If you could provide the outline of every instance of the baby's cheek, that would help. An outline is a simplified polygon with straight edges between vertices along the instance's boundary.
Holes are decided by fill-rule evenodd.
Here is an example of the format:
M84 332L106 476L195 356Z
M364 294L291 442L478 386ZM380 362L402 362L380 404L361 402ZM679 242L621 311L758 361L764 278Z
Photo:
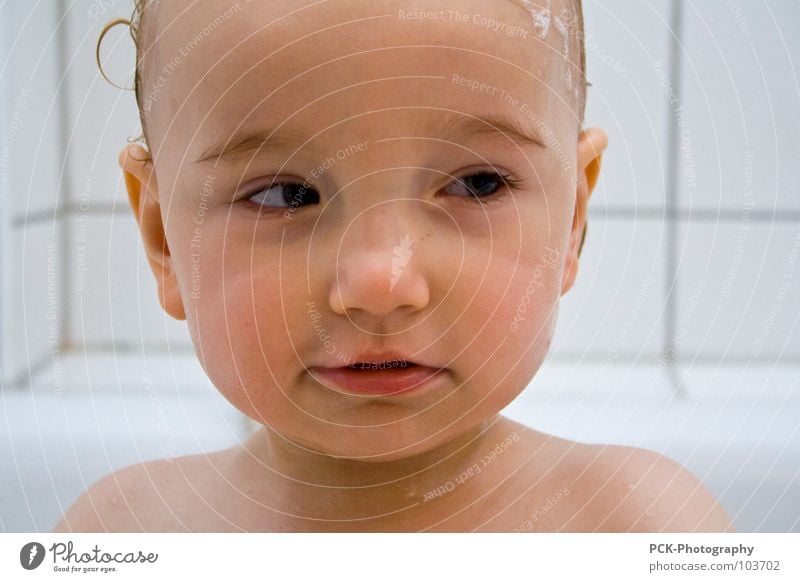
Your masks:
M518 253L507 244L508 252L501 252L504 247L498 244L491 254L481 254L479 249L469 251L473 259L461 274L452 298L462 305L468 303L457 316L458 322L448 334L447 342L456 348L452 352L461 354L454 363L460 381L465 382L460 393L466 406L476 406L480 413L493 413L505 407L526 387L538 369L550 346L552 335L552 317L558 296L557 289L560 270L555 252L545 254L543 245L538 246L538 251Z
M508 290L499 307L494 332L497 339L504 340L502 351L506 353L509 365L524 366L528 362L541 360L548 350L552 340L560 295L561 279L561 261L560 252L554 247L545 246L534 254L533 258L516 264L516 273L506 275Z
M291 349L286 330L276 278L264 270L255 271L226 269L225 275L215 284L205 283L202 294L195 302L197 318L190 322L195 349L211 381L232 404L244 413L256 418L276 382L284 382L285 362Z

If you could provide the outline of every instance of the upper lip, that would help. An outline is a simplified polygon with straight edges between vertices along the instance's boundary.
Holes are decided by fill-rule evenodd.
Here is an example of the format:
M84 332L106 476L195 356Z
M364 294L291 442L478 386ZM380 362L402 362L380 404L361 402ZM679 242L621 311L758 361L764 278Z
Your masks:
M393 350L382 350L380 351L365 351L356 353L345 362L341 360L335 365L323 367L336 368L342 368L361 363L370 363L374 364L386 362L404 362L410 365L426 366L436 368L436 366L431 366L416 359L412 359L402 352Z

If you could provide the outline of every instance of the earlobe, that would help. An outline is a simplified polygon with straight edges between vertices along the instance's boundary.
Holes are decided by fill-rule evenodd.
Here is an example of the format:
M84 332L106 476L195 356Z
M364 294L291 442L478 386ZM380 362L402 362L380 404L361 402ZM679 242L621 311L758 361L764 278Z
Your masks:
M167 242L162 218L155 173L152 161L144 149L136 145L129 145L120 152L119 164L123 171L129 203L138 225L148 262L157 282L159 299L163 309L172 317L179 320L186 319L183 303L178 284L177 276Z
M587 230L587 213L588 201L595 187L599 177L602 157L608 143L608 137L605 131L599 128L590 128L580 133L577 148L577 178L575 206L572 227L570 234L570 243L564 269L561 294L565 293L573 286L577 273L579 259L584 243Z

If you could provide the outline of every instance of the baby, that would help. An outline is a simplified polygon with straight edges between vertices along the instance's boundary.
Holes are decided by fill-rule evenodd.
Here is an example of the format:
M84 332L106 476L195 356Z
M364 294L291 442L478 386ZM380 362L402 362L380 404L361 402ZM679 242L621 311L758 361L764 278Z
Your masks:
M589 203L608 138L604 130L582 128L586 94L580 0L271 0L211 0L192 4L149 1L138 3L130 24L138 48L136 90L146 148L132 142L119 153L128 193L164 311L188 325L196 353L209 379L234 406L261 426L242 445L214 453L158 460L127 467L95 483L67 512L54 531L432 531L733 531L729 518L699 481L675 462L644 449L578 443L544 434L499 414L532 380L550 348L561 296L574 285Z

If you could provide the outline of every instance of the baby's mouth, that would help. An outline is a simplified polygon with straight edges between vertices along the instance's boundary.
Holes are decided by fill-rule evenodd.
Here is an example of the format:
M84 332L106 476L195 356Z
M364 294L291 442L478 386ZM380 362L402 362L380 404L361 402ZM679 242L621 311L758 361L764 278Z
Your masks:
M364 396L398 396L420 391L424 387L431 385L434 379L443 376L443 369L430 367L405 360L391 360L387 361L365 361L339 367L317 367L310 370L315 379L334 390L348 394Z

